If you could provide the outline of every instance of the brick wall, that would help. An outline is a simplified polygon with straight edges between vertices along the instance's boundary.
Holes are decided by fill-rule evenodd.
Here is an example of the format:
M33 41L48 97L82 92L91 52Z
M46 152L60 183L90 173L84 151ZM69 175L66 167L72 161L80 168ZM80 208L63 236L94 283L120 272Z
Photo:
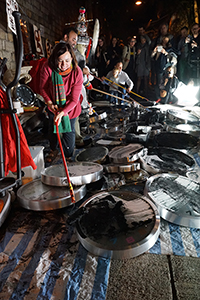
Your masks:
M92 0L83 1L79 0L72 1L62 0L16 0L19 6L19 10L21 14L21 18L26 22L32 48L34 54L34 42L32 32L32 24L36 25L41 31L43 46L45 49L45 40L48 39L53 45L55 41L60 39L62 35L62 31L65 25L65 23L77 21L79 14L79 9L85 2L86 14L87 19L93 18L92 5ZM0 57L4 58L5 57L8 59L7 66L9 69L15 67L15 57L12 32L7 26L6 17L5 19L6 11L5 9L6 5L6 0L0 0Z
M7 66L10 70L11 69L15 68L15 55L13 41L13 37L11 31L7 32L3 29L0 26L0 57L4 58L5 56L7 59Z

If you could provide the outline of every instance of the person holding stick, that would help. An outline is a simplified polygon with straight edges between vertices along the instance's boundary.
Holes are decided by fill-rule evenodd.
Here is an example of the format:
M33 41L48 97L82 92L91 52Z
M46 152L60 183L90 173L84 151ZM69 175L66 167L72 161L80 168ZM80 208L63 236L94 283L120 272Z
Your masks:
M134 85L134 84L126 72L122 70L123 66L123 64L121 60L117 62L114 68L119 70L118 77L118 85L120 85L124 87L124 89L120 88L119 89L120 91L124 93L124 94L121 95L121 99L122 97L124 100L126 92L129 93L132 89ZM111 79L113 75L113 70L107 73L106 77L102 77L102 80L105 81L107 79ZM122 100L121 103L122 104L123 104Z
M82 88L83 80L83 75L82 71L78 65L73 49L69 43L61 42L55 46L51 55L48 60L43 66L41 71L40 86L40 92L44 99L47 106L47 110L49 118L49 141L51 150L45 161L50 162L55 159L58 152L57 147L57 140L56 131L54 125L57 121L59 126L59 132L62 133L62 140L65 156L68 158L72 156L75 145L75 124L76 118L81 114L81 104L79 100Z

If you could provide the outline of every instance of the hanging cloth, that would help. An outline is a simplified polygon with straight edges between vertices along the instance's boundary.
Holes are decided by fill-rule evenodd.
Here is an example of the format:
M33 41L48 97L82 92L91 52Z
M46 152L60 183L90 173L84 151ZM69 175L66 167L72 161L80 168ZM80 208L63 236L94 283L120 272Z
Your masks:
M58 107L58 108L62 108L65 105L66 101L66 96L62 76L65 76L69 74L72 70L72 64L70 68L69 68L64 72L60 72L56 70L53 70L52 73L52 80L54 91L55 101ZM69 117L69 115L65 115L67 116L63 116L60 123L58 127L60 133L71 132L71 125ZM56 127L54 124L54 133L56 133Z
M3 142L4 156L3 154L4 162L4 168L5 176L7 176L9 172L9 169L12 173L17 171L17 162L16 139L16 135L14 125L13 123L11 114L5 113L6 114L2 113L1 116L2 134L3 138ZM36 164L34 162L30 152L25 135L20 122L18 116L16 115L17 124L19 129L20 139L21 161L21 168L28 167L26 166L31 166L34 170L37 168ZM3 109L9 109L7 97L6 93L3 91L1 87L0 88L0 108Z

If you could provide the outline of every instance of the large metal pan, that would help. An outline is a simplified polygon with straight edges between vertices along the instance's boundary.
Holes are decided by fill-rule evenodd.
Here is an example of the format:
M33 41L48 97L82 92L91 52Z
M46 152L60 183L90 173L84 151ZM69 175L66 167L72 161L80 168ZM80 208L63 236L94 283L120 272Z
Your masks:
M199 126L192 124L177 124L175 128L180 131L182 131L188 134L198 137L200 137L200 126Z
M153 142L155 146L172 148L179 149L188 149L195 148L198 144L199 140L198 138L193 136L186 133L180 132L162 132L160 133L155 135L153 141Z
M176 124L168 120L168 121L165 122L165 129L170 132L182 132L193 136L200 137L200 126L193 124Z
M25 208L30 210L39 211L46 211L58 209L66 207L72 205L71 199L71 195L68 187L56 187L43 184L40 179L36 179L19 188L17 192L17 197L20 205ZM86 194L87 190L85 185L79 186L81 187L74 188L74 193L76 202L80 201Z
M147 180L145 185L144 194L150 198L157 206L160 214L162 218L172 223L183 226L189 227L200 228L200 184L190 180L189 178L183 176L164 173L162 174L158 174L151 177Z
M73 163L69 163L68 165L68 169L71 183L76 186L86 184L97 181L101 179L103 175L103 166L99 164L91 162L75 162ZM61 163L60 165L54 165L42 170L41 175L41 181L45 184L53 186L68 186L68 182L65 171L64 167Z
M78 154L75 158L76 161L79 162L84 162L82 161L88 162L92 162L99 163L103 162L106 158L107 155L109 151L106 147L100 146L96 147L92 147L85 149Z
M149 166L154 170L149 173L157 174L155 173L170 172L178 174L183 175L185 176L188 171L194 169L196 164L195 165L195 160L191 155L187 154L180 150L170 148L162 147L154 147L148 149L148 153L143 157L142 164L143 169L144 169L149 172Z
M95 195L83 203L79 210L80 215L76 222L76 226L78 237L83 246L90 252L96 255L116 259L125 259L137 256L145 252L154 245L159 235L160 225L160 218L156 206L147 198L139 194L128 191L113 191L109 192L102 192ZM85 210L87 215L81 214ZM119 211L119 214L117 210L117 206Z
M178 124L199 124L199 118L190 113L186 111L176 110L168 110L167 112L167 116L173 123Z

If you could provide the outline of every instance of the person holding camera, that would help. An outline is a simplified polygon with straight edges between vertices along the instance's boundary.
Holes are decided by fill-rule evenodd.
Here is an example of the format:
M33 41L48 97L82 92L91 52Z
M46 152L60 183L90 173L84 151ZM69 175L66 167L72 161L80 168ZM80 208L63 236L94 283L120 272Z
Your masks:
M177 77L176 75L175 77L175 72L176 70L174 65L170 62L168 62L166 66L159 85L160 95L160 101L158 101L162 104L177 104L178 100L176 96L174 94L178 86L179 81Z
M171 48L170 39L168 35L167 35L162 38L162 42L155 47L151 55L151 56L154 61L155 73L156 77L156 81L155 90L156 98L159 99L159 86L164 70L165 67L167 63L167 58L168 52L167 50Z

